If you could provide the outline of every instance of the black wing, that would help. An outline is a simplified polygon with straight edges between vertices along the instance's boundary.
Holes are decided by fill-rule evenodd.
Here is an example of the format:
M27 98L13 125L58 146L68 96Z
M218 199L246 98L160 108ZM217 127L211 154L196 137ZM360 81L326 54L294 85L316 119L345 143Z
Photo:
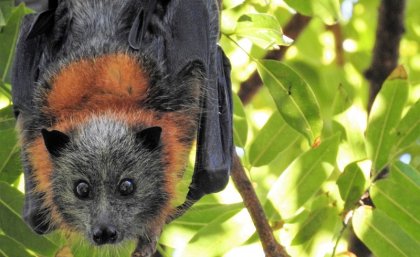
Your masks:
M32 32L46 25L42 22L46 14L29 14L24 17L21 27L19 37L16 48L16 52L12 72L12 95L15 114L16 118L25 119L25 114L31 112L33 95L36 80L38 79L39 72L38 67L42 58L44 45L44 37L28 37ZM25 184L25 201L23 213L23 217L28 224L36 233L43 234L48 232L53 228L49 222L50 218L48 217L49 213L42 207L41 195L33 193L35 185L33 178L32 170L29 164L24 166ZM23 154L22 159L27 159ZM43 26L36 25L37 23Z
M220 47L217 53L217 82L213 84L209 85L204 102L204 108L202 117L200 123L197 145L196 161L193 179L188 196L189 199L194 200L201 198L204 194L208 194L221 191L227 185L232 164L233 147L232 126L232 102L230 74L231 67L229 61Z
M201 116L198 136L195 168L187 199L195 201L199 199L204 195L220 191L225 188L228 181L231 167L233 150L232 125L232 106L230 74L230 64L223 52L217 45L218 36L218 12L215 1L208 1L184 0L179 2L174 12L171 31L174 36L167 46L167 58L173 73L177 75L177 71L192 61L201 61L205 67L206 83L201 108Z

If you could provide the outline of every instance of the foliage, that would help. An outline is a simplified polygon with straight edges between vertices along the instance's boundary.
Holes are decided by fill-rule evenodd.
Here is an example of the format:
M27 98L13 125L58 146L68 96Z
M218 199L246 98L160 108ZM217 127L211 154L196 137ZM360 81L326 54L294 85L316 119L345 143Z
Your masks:
M406 30L400 51L402 64L384 84L369 114L366 110L369 86L362 73L370 64L375 32L378 1L330 0L296 1L224 0L221 43L233 65L232 80L235 93L253 71L258 70L265 85L249 106L243 106L238 97L234 95L234 138L237 149L253 183L277 238L286 248L291 256L345 256L349 242L349 235L352 230L377 257L414 256L420 251L420 106L419 100L420 90L420 17L417 12L420 7L420 1L408 1L406 16ZM58 235L43 237L35 235L23 222L20 215L23 204L23 181L11 104L10 69L20 20L28 10L22 5L14 8L10 0L0 0L0 134L0 256L55 256L58 250L62 256L70 256L66 240ZM225 191L205 197L188 213L165 228L158 249L164 257L175 256L264 256L254 225L231 182ZM313 17L308 27L289 49L283 62L262 60L263 56L278 45L287 45L292 42L280 31L295 11ZM360 200L368 189L375 207L361 206ZM72 249L74 256L88 256L86 248L81 246ZM343 39L332 33L325 24L336 26L342 31ZM343 40L344 51L336 51L334 40ZM343 65L337 62L341 54L345 61ZM189 174L182 186L187 187Z

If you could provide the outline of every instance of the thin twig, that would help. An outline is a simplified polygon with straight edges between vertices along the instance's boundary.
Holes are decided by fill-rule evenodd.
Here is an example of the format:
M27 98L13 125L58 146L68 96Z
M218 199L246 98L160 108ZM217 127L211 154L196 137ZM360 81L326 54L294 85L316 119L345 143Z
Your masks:
M276 240L274 236L263 209L260 202L248 177L247 176L238 156L235 153L233 163L233 168L231 174L231 176L235 185L242 197L245 205L249 212L256 228L262 244L266 257L287 257L289 256L285 250Z
M244 104L248 104L254 96L260 89L262 86L262 81L257 71L255 71L247 80L241 83L238 95L243 103ZM287 36L292 39L297 40L302 31L306 28L310 21L311 17L301 15L301 14L296 13L290 20L284 28L283 33ZM264 58L265 59L282 60L289 47L287 46L283 46L279 49L273 50L268 52Z
M337 65L341 67L343 66L345 62L343 44L343 36L341 27L340 23L336 23L332 25L327 25L326 28L330 31L331 31L334 37L335 41L335 45L336 61Z

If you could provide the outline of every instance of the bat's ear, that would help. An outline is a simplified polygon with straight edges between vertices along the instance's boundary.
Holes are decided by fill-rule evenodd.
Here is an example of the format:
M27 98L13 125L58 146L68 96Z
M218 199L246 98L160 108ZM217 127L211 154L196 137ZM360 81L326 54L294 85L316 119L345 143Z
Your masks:
M145 147L150 150L153 150L159 146L161 141L161 133L162 131L161 127L151 127L145 129L141 131L136 134L136 142L143 147Z
M56 9L58 7L59 1L60 0L48 0L48 9Z
M42 133L45 145L48 151L52 156L56 157L60 156L60 152L65 148L70 141L70 137L65 134L59 131L55 130L49 131L45 129L42 129Z
M26 40L31 39L48 32L51 31L54 25L55 13L58 6L58 0L48 0L48 9L37 14L26 36Z
M49 32L53 28L54 24L55 9L50 9L40 13L36 16L34 21L26 36L26 40L31 39L39 35L45 34L45 33Z

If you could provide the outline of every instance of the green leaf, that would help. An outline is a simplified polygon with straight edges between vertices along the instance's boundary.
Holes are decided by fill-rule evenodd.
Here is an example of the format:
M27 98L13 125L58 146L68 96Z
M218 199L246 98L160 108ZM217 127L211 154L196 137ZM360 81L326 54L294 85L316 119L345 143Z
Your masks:
M351 163L356 161L368 159L367 155L366 150L365 124L367 120L367 113L364 108L353 105L348 109L344 112L340 114L335 116L334 119L336 121L344 128L345 132L343 136L344 142L340 146L339 154L338 158L343 166L339 166L343 170L345 166Z
M309 241L320 229L324 229L331 226L326 225L326 223L331 223L331 221L337 220L339 216L336 209L330 208L320 208L310 213L308 217L304 222L300 223L301 228L292 240L291 245L297 245L302 244ZM333 225L334 228L335 221Z
M233 110L234 110L233 117L233 131L234 141L235 145L244 148L246 144L248 133L248 126L245 112L242 104L240 98L236 95L238 94L233 94L233 105L234 103Z
M37 235L27 226L16 212L8 206L7 206L3 200L0 200L0 228L8 237L12 238L30 250L35 252L43 256L53 256L56 251L58 247L51 242L47 239L41 236Z
M0 181L3 181L11 184L15 182L20 176L22 173L20 156L21 156L18 146L16 145L14 149L12 151L10 156L4 161L2 166L0 168ZM1 164L1 159L0 162Z
M17 189L4 182L0 182L0 200L2 201L8 206L16 213L22 213L23 209L24 201L24 196L22 192L21 192Z
M275 17L267 14L258 13L260 14L247 14L243 15L238 19L237 26L234 33L238 36L243 37L250 39L253 43L259 46L264 49L268 48L274 45L290 45L292 39L288 42L283 38L283 34L279 23Z
M3 13L2 9L0 9L0 29L4 26L6 25L6 20Z
M323 20L325 24L331 25L337 22L341 17L340 4L339 0L316 0L314 1L310 1L313 5L313 9L314 15L318 17Z
M340 4L338 0L310 0L312 1L304 0L285 0L286 3L293 8L298 11L298 12L308 16L316 16L322 19L325 23L330 25L335 23L339 20L340 16Z
M13 59L15 50L15 45L17 41L19 33L20 24L22 19L25 14L25 8L23 4L20 4L13 12L8 21L6 26L3 27L0 36L0 49L2 49L0 52L0 80L6 83L10 83L10 70L12 66Z
M12 106L8 106L8 107L1 109L0 110L0 132L4 130L5 130L16 127L15 126L15 120L13 114L13 108Z
M252 166L257 167L269 164L273 160L283 151L298 140L300 138L300 134L290 127L283 119L278 112L275 112L270 118L265 125L257 135L251 144L249 152L249 161Z
M420 242L420 178L420 172L405 164L399 162L392 165L389 176L376 182L371 188L370 192L373 201L376 207L387 214L391 218L403 229L411 235L415 239Z
M211 222L221 215L222 213L235 211L238 212L243 208L243 203L238 203L236 204L223 205L221 204L198 204L192 208L185 214L181 217L177 219L172 222L174 224L187 224L189 223L197 225L201 224L202 227L207 226Z
M367 189L369 185L369 172L364 172L360 166L359 167L360 162L354 162L345 167L344 172L340 176L337 181L337 185L338 185L341 197L345 201L344 211L347 211L353 208L358 201Z
M382 170L389 161L390 152L396 140L396 136L394 132L401 118L402 112L408 97L408 84L406 80L398 79L388 79L383 85L373 104L370 115L366 134L367 142L367 152L369 157L372 161L372 167L374 175Z
M352 220L354 230L358 238L372 251L375 256L384 257L410 257L417 256L420 251L420 243L408 235L395 221L390 218L383 212L377 209L373 210L368 207L361 207L356 210Z
M306 257L321 256L331 256L332 247L326 247L326 244L330 244L333 242L333 238L337 235L342 223L337 208L320 203L320 206L309 213L305 210L299 213L299 215L294 218L295 222L291 225L290 223L285 226L285 230L290 231L288 234L290 238L293 238L291 245L288 249L290 256Z
M10 16L12 11L12 7L14 6L14 1L12 0L0 0L0 29L4 26L5 26Z
M269 193L268 198L272 205L280 214L285 219L293 217L299 208L303 206L308 200L318 192L323 184L331 174L333 172L336 161L336 156L340 139L339 135L336 135L324 141L319 147L311 149L296 159L281 175L275 183Z
M246 209L243 209L242 211L236 214L236 212L226 212L205 227L198 231L198 232L190 241L184 251L180 256L189 257L194 257L198 256L203 257L208 257L219 256L226 251L242 244L254 234L255 228L249 215Z
M402 119L398 125L396 131L396 143L394 144L393 151L398 154L400 153L409 146L416 142L416 141L420 139L420 100L418 100L409 110L405 116Z
M305 136L308 140L310 145L314 143L316 139L320 137L323 124L320 115L320 108L313 91L307 83L293 70L281 62L270 60L260 60L258 63L258 70L264 83L269 90L275 102L280 113L286 122L293 128Z
M312 5L312 1L302 0L285 0L286 3L291 7L300 13L309 16L311 16L313 13L312 9L313 9Z
M223 1L223 9L230 9L242 4L245 0L227 0Z
M188 244L188 243L198 231L208 226L213 222L220 219L226 213L230 213L230 218L243 209L243 203L239 203L237 204L224 205L220 204L198 204L192 207L186 214L172 222L172 223L166 226L160 239L161 244L174 248L181 248Z
M34 257L34 256L30 254L18 243L12 239L6 236L0 235L0 253L4 253L7 257Z
M15 120L13 116L12 107L10 106L1 110L0 111L0 141L2 145L0 148L0 180L5 181L11 183L17 179L21 172L20 167L20 163L19 158L20 156L15 128Z

